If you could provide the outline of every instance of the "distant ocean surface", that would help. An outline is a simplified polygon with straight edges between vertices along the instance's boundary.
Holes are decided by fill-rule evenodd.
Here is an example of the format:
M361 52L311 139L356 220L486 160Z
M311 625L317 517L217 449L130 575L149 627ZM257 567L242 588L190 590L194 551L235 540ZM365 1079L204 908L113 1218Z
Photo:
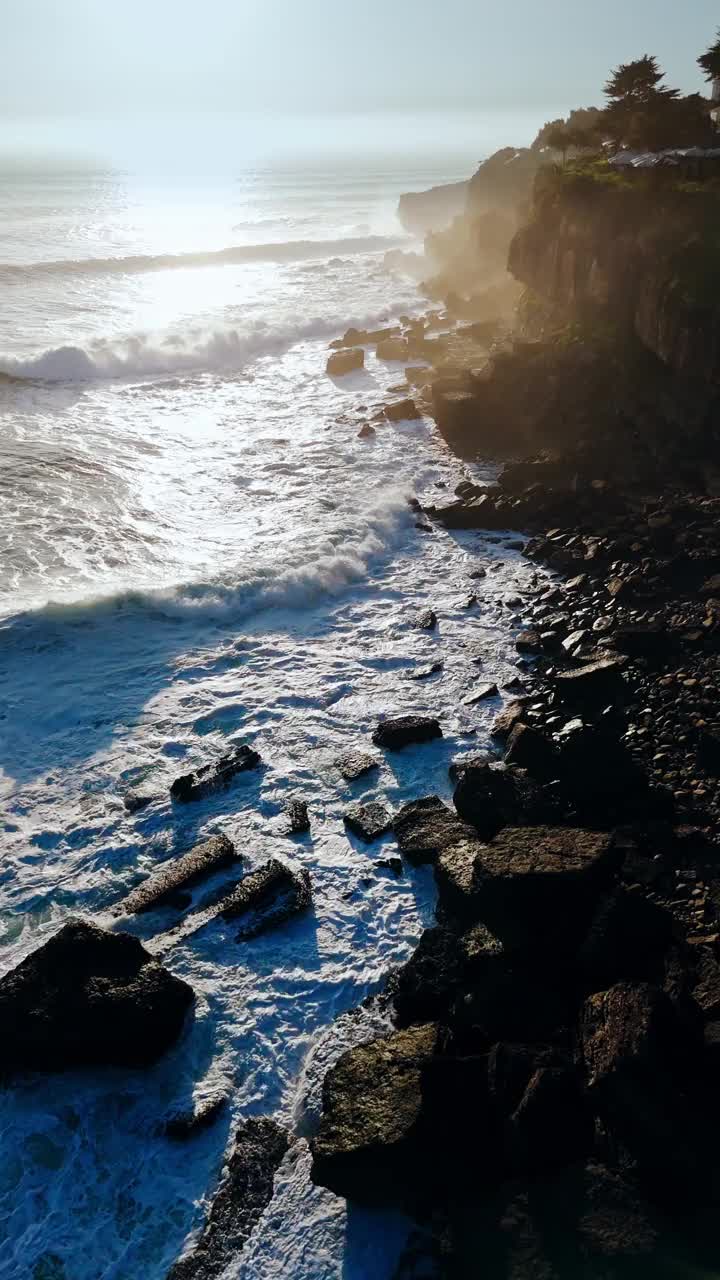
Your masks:
M376 326L423 307L414 285L383 269L385 250L413 246L394 216L399 193L469 176L477 159L386 152L263 164L236 156L208 172L17 166L4 171L0 266L0 972L4 973L75 912L109 923L106 909L158 861L221 829L238 844L250 868L275 853L308 865L314 881L315 914L242 946L219 924L171 950L167 963L197 991L197 1015L182 1042L154 1070L30 1079L0 1093L0 1216L5 1224L0 1276L20 1280L160 1280L201 1222L235 1124L245 1114L274 1114L306 1133L317 1110L322 1073L348 1044L371 1033L380 1015L347 1016L411 950L433 913L432 876L409 869L400 880L375 864L384 846L363 846L345 833L341 816L350 798L382 798L392 809L415 795L448 791L447 764L460 749L483 746L497 704L462 706L482 653L482 679L504 681L514 673L511 641L503 603L531 571L503 542L419 532L406 499L452 489L461 472L428 422L379 427L374 441L358 440L357 429L403 372L369 357L366 371L335 383L324 375L327 342L351 324ZM227 1274L250 1280L289 1275L300 1280L390 1280L409 1225L398 1215L360 1213L308 1183L308 1148L300 1141L281 1169L274 1201L244 1252ZM366 743L378 716L412 710L440 715L446 738L389 761L367 784L343 785L332 763L340 749ZM175 813L167 797L173 776L226 750L228 741L250 741L267 766L219 797ZM231 1097L225 1118L183 1148L155 1135L167 1110L219 1091ZM282 807L291 795L309 801L312 837L295 843L286 836ZM478 561L490 569L476 610L465 609L469 573ZM127 813L122 796L140 782L157 796L141 813ZM432 604L442 619L436 635L413 629L413 614ZM441 658L443 674L422 683L403 678L415 665Z

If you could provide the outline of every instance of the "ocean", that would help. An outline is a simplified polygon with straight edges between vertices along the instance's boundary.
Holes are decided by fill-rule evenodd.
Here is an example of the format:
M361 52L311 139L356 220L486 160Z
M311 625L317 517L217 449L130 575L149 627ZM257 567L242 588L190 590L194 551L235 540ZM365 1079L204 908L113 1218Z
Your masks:
M366 371L332 381L324 372L328 342L350 325L376 326L424 308L415 284L383 268L386 250L417 247L395 219L399 193L468 176L477 158L397 151L227 164L203 171L27 165L4 172L0 275L0 800L0 973L5 973L74 914L110 925L109 907L157 863L218 830L232 837L251 869L272 854L307 867L313 878L314 912L245 944L218 922L168 951L165 963L197 992L196 1015L180 1043L152 1070L90 1072L21 1080L0 1092L0 1219L5 1223L0 1275L11 1280L160 1280L200 1227L240 1117L273 1114L306 1136L312 1130L323 1073L345 1048L387 1025L373 1002L352 1013L410 953L434 914L430 869L406 867L400 879L377 863L393 839L366 846L347 833L341 817L350 799L381 799L391 808L430 791L449 797L448 763L457 753L485 746L499 700L464 706L474 678L504 683L516 673L509 600L532 574L507 538L420 531L407 498L440 499L465 474L428 421L381 425L371 441L357 434L403 372L368 355ZM281 1167L272 1204L227 1277L390 1280L411 1224L399 1214L362 1211L311 1185L307 1144L300 1140ZM332 761L347 746L366 746L378 717L412 710L440 717L444 739L394 755L367 781L344 784ZM167 788L177 774L219 755L231 742L249 742L265 765L206 802L173 809ZM178 1106L222 1093L229 1099L221 1119L182 1147L157 1134L163 1117ZM290 838L282 807L295 795L309 802L311 833ZM139 785L154 797L145 809L128 813L123 796ZM437 632L418 631L414 616L431 605L440 617ZM444 669L426 681L407 680L412 669L441 659ZM158 919L145 917L128 926L149 938Z

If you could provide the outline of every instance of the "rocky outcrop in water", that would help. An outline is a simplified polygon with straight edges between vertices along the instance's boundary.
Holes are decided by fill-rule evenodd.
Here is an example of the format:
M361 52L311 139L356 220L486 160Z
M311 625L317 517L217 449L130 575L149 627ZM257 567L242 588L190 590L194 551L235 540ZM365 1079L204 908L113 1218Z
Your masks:
M166 863L117 904L113 910L116 915L139 914L165 906L187 906L191 900L190 890L200 881L217 871L233 864L239 857L232 842L225 835L218 835L195 847L179 859Z
M238 941L249 940L308 909L312 902L310 874L305 868L295 869L273 857L242 879L232 893L221 902L218 913L226 921L241 921L240 928L236 936Z
M107 1066L145 1067L156 1061L178 1038L194 998L193 990L146 951L138 939L126 933L112 933L83 921L71 921L0 981L0 1073L5 1076L22 1070L55 1071L76 1067Z
M166 1280L215 1280L241 1251L272 1197L275 1174L293 1141L285 1129L271 1119L254 1117L243 1122L237 1130L233 1149L227 1161L225 1174L211 1205L206 1222L195 1247L172 1267Z
M184 803L201 799L226 788L237 774L258 767L261 762L260 754L243 743L223 757L177 778L172 784L170 790L171 797L175 802Z

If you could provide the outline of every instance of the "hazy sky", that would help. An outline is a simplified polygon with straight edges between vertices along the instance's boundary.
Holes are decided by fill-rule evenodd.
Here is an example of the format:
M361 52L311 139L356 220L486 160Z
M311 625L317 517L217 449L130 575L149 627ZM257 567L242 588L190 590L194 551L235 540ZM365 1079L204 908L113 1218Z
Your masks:
M657 53L672 83L689 92L702 86L694 60L712 40L720 18L717 0L519 0L357 0L352 6L339 0L0 0L0 109L7 129L8 117L102 115L156 111L346 111L516 108L530 111L599 102L605 76L612 66L647 52Z

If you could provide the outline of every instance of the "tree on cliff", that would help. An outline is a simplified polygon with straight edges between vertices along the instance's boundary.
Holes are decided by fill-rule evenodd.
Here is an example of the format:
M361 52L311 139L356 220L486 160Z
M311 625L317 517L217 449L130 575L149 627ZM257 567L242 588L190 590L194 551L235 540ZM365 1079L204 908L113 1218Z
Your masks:
M697 60L706 80L712 82L716 80L720 80L720 28L715 43L701 56Z
M625 146L635 150L656 151L669 148L701 145L708 140L709 123L706 102L699 93L680 98L679 91L663 85L664 74L655 57L646 55L633 62L620 65L607 81L604 91L610 101L603 115L603 127L607 138L616 149Z

